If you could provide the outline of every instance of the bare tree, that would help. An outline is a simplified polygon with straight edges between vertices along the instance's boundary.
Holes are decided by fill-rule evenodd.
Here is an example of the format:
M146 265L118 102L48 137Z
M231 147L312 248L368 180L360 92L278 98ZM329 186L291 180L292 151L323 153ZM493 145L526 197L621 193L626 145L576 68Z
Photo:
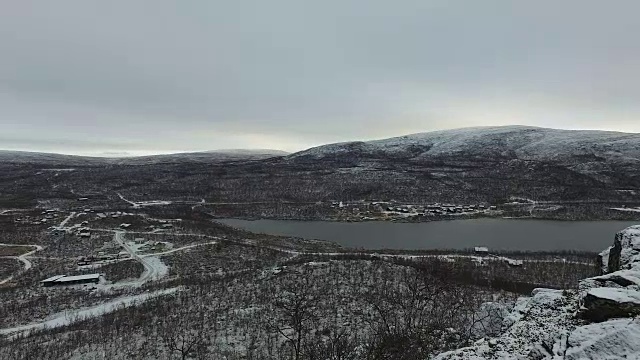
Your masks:
M193 357L202 357L208 350L210 335L209 329L207 325L206 313L202 307L196 307L192 308L182 307L179 310L168 314L162 319L158 331L163 342L167 350L172 354L177 353L179 357L183 360Z
M267 326L276 331L285 339L286 343L290 346L293 359L298 360L302 358L304 342L313 328L313 324L316 320L316 316L314 310L314 302L316 301L312 293L313 288L311 276L311 272L305 272L294 279L291 283L285 284L274 303L275 311L274 318Z

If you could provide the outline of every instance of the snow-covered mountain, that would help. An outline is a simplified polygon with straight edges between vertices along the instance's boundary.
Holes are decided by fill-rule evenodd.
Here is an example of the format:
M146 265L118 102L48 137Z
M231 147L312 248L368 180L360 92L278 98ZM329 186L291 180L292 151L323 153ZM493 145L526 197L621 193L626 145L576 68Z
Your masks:
M601 254L604 275L581 281L577 290L565 290L535 289L531 297L520 299L505 322L506 332L498 338L481 340L473 346L438 355L437 360L521 359L560 359L571 360L594 359L640 359L640 271L640 226L634 226L624 230L616 235L614 245Z
M422 133L374 141L337 143L313 148L290 155L291 159L308 157L313 158L321 158L347 156L382 157L401 158L420 160L431 158L457 156L475 157L512 158L543 161L564 161L577 158L598 158L628 161L640 164L640 134L635 134L615 132L560 130L522 126L506 126L502 127L480 127Z

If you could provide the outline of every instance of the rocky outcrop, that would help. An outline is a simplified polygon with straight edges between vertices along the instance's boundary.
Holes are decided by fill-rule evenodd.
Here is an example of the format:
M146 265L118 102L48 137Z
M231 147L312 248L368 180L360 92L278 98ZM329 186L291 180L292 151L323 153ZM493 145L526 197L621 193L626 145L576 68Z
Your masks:
M496 339L484 339L469 347L441 354L435 358L441 360L519 359L565 359L569 360L588 359L619 359L640 358L640 226L633 226L622 231L616 235L613 246L600 254L603 275L587 279L581 281L577 290L568 290L562 291L536 288L531 297L519 299L515 307L505 321L506 332Z
M575 329L568 338L567 347L564 357L565 360L592 359L637 359L640 352L640 320L636 319L619 319L606 322L586 325Z
M599 322L614 318L629 317L640 315L640 292L634 290L602 287L600 288L594 288L589 290L584 297L582 317L591 322Z
M548 355L559 356L564 353L570 329L575 328L572 314L577 310L577 302L574 298L577 294L569 294L561 290L541 289L535 289L531 297L519 299L511 314L505 319L505 325L509 328L503 336L494 339L478 341L474 346L457 350L440 355L435 359L543 359Z
M616 234L613 247L610 248L608 259L607 273L610 273L624 269L632 269L636 268L640 269L640 226L632 226Z

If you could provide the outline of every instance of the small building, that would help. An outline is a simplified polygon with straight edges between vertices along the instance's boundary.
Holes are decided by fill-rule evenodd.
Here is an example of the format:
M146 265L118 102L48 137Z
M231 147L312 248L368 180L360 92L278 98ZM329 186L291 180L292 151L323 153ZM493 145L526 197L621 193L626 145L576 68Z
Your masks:
M44 286L51 286L56 283L55 282L55 281L65 276L66 275L56 275L39 282Z
M103 219L107 217L107 215L103 213L97 213L96 215L99 219Z
M522 260L506 259L507 264L512 267L519 267L523 266L523 262Z
M120 228L121 228L125 229L130 227L132 225L127 223L122 223L121 225L120 223Z
M489 249L486 247L475 247L474 250L475 253L480 254L487 254L489 253Z
M85 201L90 200L86 197L81 197L76 200L80 201Z
M90 232L82 232L78 234L80 235L79 236L83 238L90 238L91 236Z
M41 281L41 284L44 286L69 285L84 284L89 284L91 283L96 284L100 282L101 274L85 274L83 275L77 275L73 276L59 275L54 276Z

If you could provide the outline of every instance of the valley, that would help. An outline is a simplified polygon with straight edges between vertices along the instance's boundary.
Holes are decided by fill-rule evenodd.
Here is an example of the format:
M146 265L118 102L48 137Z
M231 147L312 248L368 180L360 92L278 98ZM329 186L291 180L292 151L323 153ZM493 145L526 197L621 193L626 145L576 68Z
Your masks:
M144 359L204 358L245 359L342 359L427 358L506 333L504 326L518 298L542 287L577 294L580 280L600 275L603 266L598 253L611 243L615 233L640 221L638 175L631 164L634 150L614 162L593 157L587 172L582 154L550 159L529 156L528 145L502 141L517 132L517 138L559 137L537 129L510 128L423 135L377 143L338 144L290 155L232 157L216 154L178 155L122 160L30 154L9 156L0 166L0 343L0 358L125 359L132 355ZM605 140L621 151L630 148L615 133L589 137L595 154ZM605 161L610 166L630 167L625 171L595 169ZM438 148L462 136L459 145Z

